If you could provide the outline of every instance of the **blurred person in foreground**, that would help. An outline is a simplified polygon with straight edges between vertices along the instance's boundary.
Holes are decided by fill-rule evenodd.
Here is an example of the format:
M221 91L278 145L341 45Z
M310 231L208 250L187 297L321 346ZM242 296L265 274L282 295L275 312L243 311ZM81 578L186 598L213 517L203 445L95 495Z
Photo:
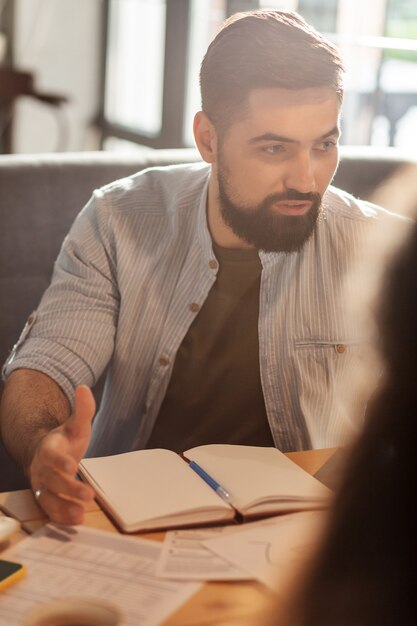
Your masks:
M405 234L399 231L395 245L386 238L387 247L393 246L388 263L381 276L381 287L375 300L375 310L377 347L383 362L383 378L368 408L364 429L350 449L344 474L334 500L318 547L305 568L294 577L288 589L278 589L279 601L267 610L267 618L256 620L257 626L378 626L413 626L416 622L415 599L415 513L417 438L417 221L409 221ZM411 201L410 217L417 218L417 166L405 171L378 195L387 206L400 198L404 207ZM382 238L377 245L385 244Z
M74 478L82 455L102 456L146 448L168 448L179 452L197 445L216 443L271 446L287 451L343 445L362 424L364 405L354 421L342 398L353 384L365 342L341 297L343 279L358 255L365 265L373 254L372 233L389 214L330 185L337 167L343 85L343 65L336 47L295 13L261 10L232 16L212 41L203 60L200 75L202 108L194 117L194 137L204 163L152 168L98 189L76 219L57 260L52 281L5 364L1 414L1 434L9 453L24 467L40 505L55 522L81 524L84 511L82 503L92 499L94 491ZM90 391L105 370L106 380L102 400L93 424L94 400Z

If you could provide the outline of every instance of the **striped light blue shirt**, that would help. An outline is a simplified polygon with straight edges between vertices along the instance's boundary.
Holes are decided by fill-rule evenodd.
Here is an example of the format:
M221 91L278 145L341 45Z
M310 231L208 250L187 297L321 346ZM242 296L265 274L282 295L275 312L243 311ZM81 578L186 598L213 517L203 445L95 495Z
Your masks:
M56 262L52 282L6 365L5 375L17 368L32 368L46 373L58 383L72 401L76 384L94 385L108 365L104 395L95 421L89 455L105 455L143 447L148 439L167 388L176 353L199 308L204 303L218 271L206 219L206 205L209 168L206 163L150 169L98 189L73 224ZM361 202L330 186L324 197L325 219L320 220L313 235L299 253L259 253L263 268L260 293L259 333L260 371L267 414L276 446L284 451L343 445L357 427L363 411L350 412L345 400L357 373L363 348L362 339L342 296L344 280L354 258L368 253L372 246L367 234L369 224L379 222L384 210Z

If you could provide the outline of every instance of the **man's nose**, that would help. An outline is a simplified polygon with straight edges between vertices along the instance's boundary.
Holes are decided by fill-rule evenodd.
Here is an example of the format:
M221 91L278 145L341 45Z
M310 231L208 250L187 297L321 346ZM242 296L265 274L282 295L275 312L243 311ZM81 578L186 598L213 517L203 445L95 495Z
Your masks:
M287 189L293 189L303 193L316 192L316 185L315 168L310 154L303 152L294 156L287 164L288 165L285 178L285 185Z

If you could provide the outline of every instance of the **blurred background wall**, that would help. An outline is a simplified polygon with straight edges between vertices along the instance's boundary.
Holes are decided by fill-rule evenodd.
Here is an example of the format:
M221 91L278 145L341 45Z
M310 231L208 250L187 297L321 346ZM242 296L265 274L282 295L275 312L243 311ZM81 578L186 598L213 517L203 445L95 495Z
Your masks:
M30 72L33 76L32 86L36 93L64 97L68 100L61 106L54 106L30 94L17 95L12 106L1 117L3 131L12 122L12 152L36 152L71 151L97 148L98 144L94 121L100 107L101 49L103 10L103 3L99 0L3 0L0 6L0 28L3 32L3 66L10 66L21 72ZM0 72L0 104L2 91L2 81Z

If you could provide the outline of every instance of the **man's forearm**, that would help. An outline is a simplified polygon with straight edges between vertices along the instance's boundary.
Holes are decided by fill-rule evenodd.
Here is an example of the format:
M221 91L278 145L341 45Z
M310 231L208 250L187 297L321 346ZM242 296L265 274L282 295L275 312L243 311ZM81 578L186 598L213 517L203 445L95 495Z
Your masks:
M57 383L43 373L28 369L21 369L13 371L6 381L1 400L0 411L0 432L5 446L10 454L23 469L27 472L37 445L44 435L67 419L70 414L70 405L66 396Z

